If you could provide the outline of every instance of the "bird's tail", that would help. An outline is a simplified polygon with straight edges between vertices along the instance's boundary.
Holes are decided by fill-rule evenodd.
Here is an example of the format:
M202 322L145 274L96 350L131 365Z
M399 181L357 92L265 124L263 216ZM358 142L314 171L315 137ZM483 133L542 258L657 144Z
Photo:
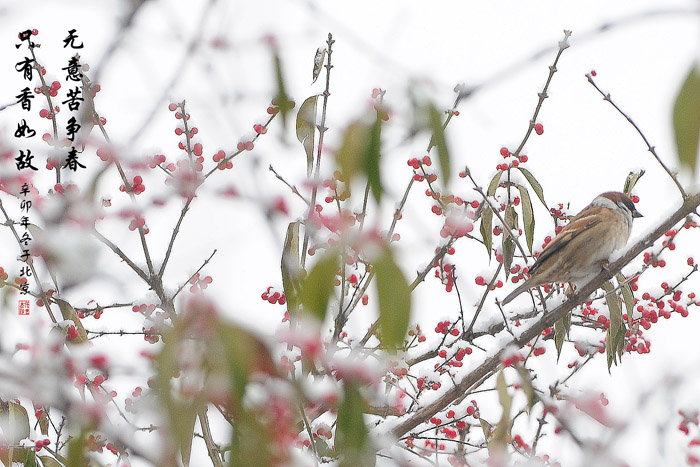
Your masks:
M527 280L519 286L502 300L501 303L503 306L511 301L523 292L532 287L532 285L529 280Z

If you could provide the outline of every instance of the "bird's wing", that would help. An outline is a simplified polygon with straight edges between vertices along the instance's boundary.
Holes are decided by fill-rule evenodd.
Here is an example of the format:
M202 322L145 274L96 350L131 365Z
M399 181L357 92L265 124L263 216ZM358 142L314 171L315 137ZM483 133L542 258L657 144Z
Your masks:
M530 275L534 274L540 265L557 252L564 248L579 235L601 223L601 218L591 216L587 214L588 209L585 209L570 222L544 249L533 266L529 270Z

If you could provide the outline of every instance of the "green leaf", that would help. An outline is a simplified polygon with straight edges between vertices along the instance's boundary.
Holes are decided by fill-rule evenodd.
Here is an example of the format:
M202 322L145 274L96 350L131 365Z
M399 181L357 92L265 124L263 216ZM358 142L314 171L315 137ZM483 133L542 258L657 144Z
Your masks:
M523 174L530 185L535 192L542 204L548 209L547 203L545 201L542 187L531 172L529 170L522 167L517 167L518 170Z
M625 181L623 192L628 195L630 195L634 187L640 178L645 174L645 170L642 169L637 172L630 172L627 177Z
M178 428L175 430L178 437L177 441L180 448L180 453L183 465L188 466L190 462L192 442L194 437L194 430L197 414L198 404L186 404L179 413Z
M325 48L318 48L316 52L314 57L313 76L312 84L315 83L318 78L323 67L326 55L327 52Z
M318 95L307 98L301 105L297 114L296 125L296 135L298 140L302 143L306 153L307 159L307 177L311 177L313 166L313 155L316 127L317 105Z
M557 351L557 360L560 356L562 347L566 337L568 335L571 325L571 314L569 313L563 317L559 320L555 322L555 334L554 338Z
M431 148L433 144L437 148L442 175L443 177L445 187L448 183L451 175L450 157L444 133L444 129L441 114L431 102L428 106L428 108L430 127L433 134L431 141Z
M499 171L497 171L497 172L493 177L490 182L487 191L487 196L492 197L494 196L499 184L501 176L503 172Z
M411 299L409 285L405 277L394 261L391 250L387 249L385 253L373 263L373 269L376 275L376 280L378 295L380 334L381 341L387 349L392 350L402 347L408 326L411 306Z
M694 62L676 99L673 114L673 121L676 143L678 150L678 154L681 164L687 168L693 174L697 165L698 151L698 143L700 136L700 73L697 68L697 64Z
M36 467L36 456L35 451L31 450L28 450L28 454L24 464L24 467Z
M85 454L87 431L84 427L79 436L71 439L68 445L68 459L67 465L72 466L88 466L88 460Z
M626 309L627 313L627 317L628 325L631 326L633 321L634 299L633 291L629 283L626 283L626 277L621 273L616 274L616 278L619 284L624 284L621 289L622 295Z
M287 93L285 89L285 84L283 76L281 61L280 57L276 48L274 49L273 62L277 87L277 92L275 100L280 110L281 118L282 116L283 127L286 129L287 115L291 109L290 101Z
M605 299L609 310L610 318L610 325L607 331L606 346L606 352L609 372L613 363L617 364L618 357L621 357L624 346L624 341L625 329L622 318L622 311L620 297L612 291L616 288L609 280L601 286L606 293Z
M48 456L39 456L39 458L44 467L64 467L58 461Z
M342 457L340 466L349 467L368 465L368 460L372 458L370 450L368 449L369 439L368 431L365 426L363 417L364 407L364 401L356 384L350 382L346 382L344 398L338 409L336 439L336 449Z
M502 234L503 238L502 242L503 256L503 264L507 279L515 252L515 243L510 234L504 231ZM516 212L512 206L507 206L505 213L505 221L507 225L503 228L510 231L517 230L518 221L518 217Z
M492 221L493 213L487 203L482 206L485 206L482 211L481 217L480 230L484 244L487 250L490 260L492 252Z
M301 221L296 221L289 224L287 230L282 254L281 267L283 287L287 303L287 308L291 316L294 317L298 314L299 298L301 287L302 270L300 265L299 250L300 237L299 233Z
M315 265L303 282L300 298L305 310L309 312L322 323L324 321L330 296L333 292L336 276L339 266L339 255L337 250L331 249L325 252L323 256Z
M345 177L345 183L349 186L353 178L359 173L364 174L375 198L379 202L382 192L380 169L380 147L381 119L377 116L374 123L370 125L359 121L350 124L346 129L341 147L337 154L336 158L342 173Z
M66 301L59 298L55 298L53 299L58 305L64 320L69 320L73 322L77 332L77 337L70 341L73 344L78 344L87 342L87 334L80 319L72 306Z
M377 203L379 203L383 192L380 173L380 152L381 144L380 140L382 119L377 115L375 122L370 128L369 143L365 154L364 163L365 172L371 189Z
M369 136L369 127L364 122L357 121L350 124L345 130L342 143L336 157L338 164L348 186L352 179L359 173L363 172L363 165L368 146Z
M523 214L524 230L529 251L532 253L533 249L534 234L535 222L533 208L530 196L526 188L521 185L516 185L520 193L522 210Z

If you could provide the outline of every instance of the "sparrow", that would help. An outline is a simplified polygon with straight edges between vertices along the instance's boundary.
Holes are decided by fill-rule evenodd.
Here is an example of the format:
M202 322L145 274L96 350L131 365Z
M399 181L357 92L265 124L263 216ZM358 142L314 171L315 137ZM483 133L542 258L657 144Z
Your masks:
M614 251L625 246L630 236L633 219L643 216L636 209L631 198L624 193L616 192L606 192L598 196L566 225L543 250L532 267L529 268L530 277L507 296L501 303L506 304L523 292L533 287L551 283L577 282L599 272Z

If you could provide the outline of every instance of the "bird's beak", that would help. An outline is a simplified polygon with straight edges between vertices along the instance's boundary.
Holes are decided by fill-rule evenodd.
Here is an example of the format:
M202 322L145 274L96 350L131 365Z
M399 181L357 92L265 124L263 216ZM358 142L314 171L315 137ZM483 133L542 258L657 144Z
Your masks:
M636 207L632 213L632 217L635 218L643 217L643 216L640 212L636 210Z

